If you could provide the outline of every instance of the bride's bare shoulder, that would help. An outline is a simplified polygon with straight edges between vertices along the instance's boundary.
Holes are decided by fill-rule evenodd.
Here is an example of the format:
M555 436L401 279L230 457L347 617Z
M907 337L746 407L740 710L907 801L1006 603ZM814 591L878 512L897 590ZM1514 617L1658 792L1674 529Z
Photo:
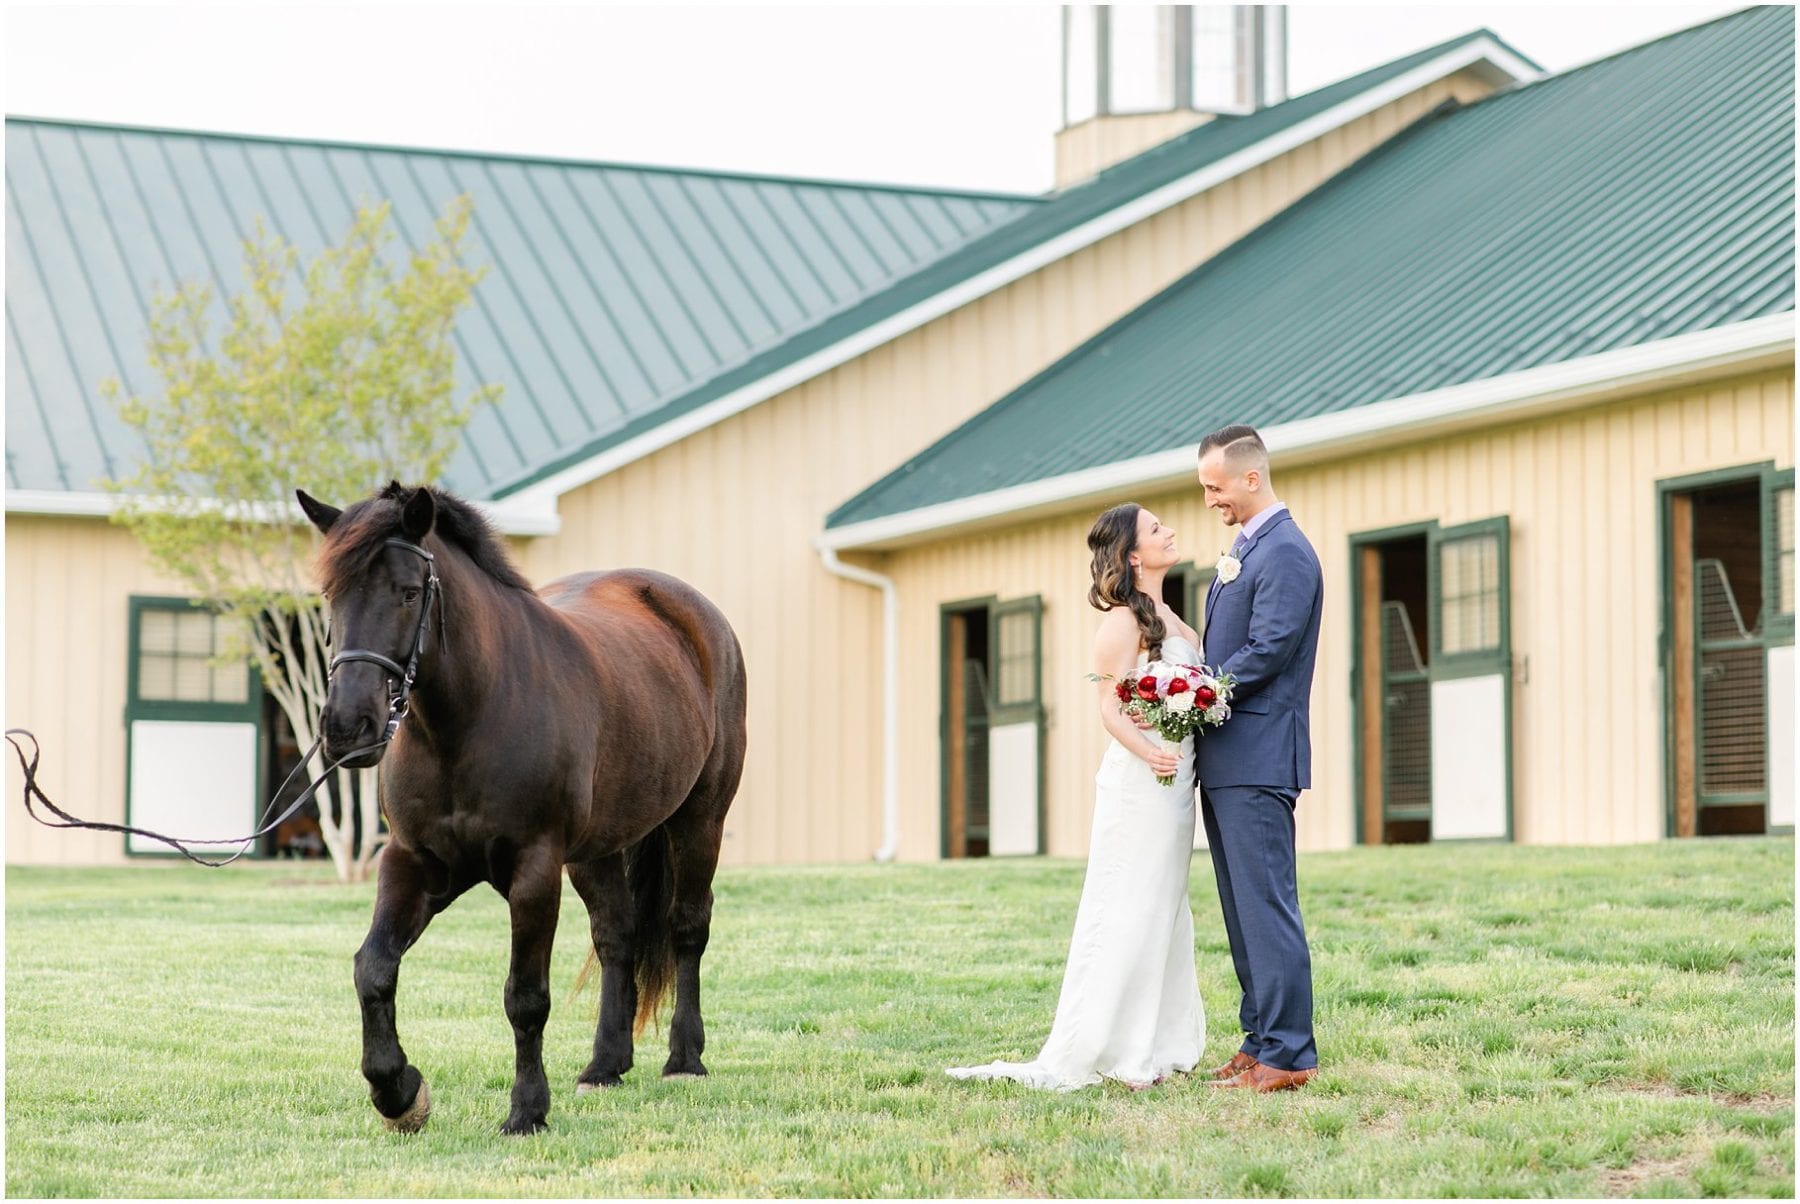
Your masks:
M1141 642L1141 635L1136 618L1128 608L1117 607L1102 614L1096 630L1095 645L1097 649L1111 650L1124 647L1136 648Z

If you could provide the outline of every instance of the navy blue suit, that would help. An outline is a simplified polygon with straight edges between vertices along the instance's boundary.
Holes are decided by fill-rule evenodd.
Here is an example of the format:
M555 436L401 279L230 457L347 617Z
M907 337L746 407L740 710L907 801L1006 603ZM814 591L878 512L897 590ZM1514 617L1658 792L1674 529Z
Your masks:
M1323 575L1313 548L1285 510L1262 525L1240 553L1241 573L1230 584L1215 579L1205 606L1204 657L1208 665L1237 678L1231 718L1199 739L1197 752L1202 811L1233 960L1242 991L1240 1022L1246 1034L1242 1052L1280 1070L1312 1069L1318 1062L1313 1038L1310 958L1297 899L1294 812L1299 792L1311 786L1309 702L1322 615Z

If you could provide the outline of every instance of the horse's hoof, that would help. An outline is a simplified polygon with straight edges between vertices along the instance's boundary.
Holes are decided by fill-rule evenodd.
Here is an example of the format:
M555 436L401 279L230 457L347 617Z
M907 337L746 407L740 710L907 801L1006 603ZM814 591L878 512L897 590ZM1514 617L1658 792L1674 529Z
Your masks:
M547 1129L547 1121L544 1117L517 1121L509 1119L500 1126L500 1133L511 1136L528 1136Z
M430 1115L431 1105L428 1087L422 1078L413 1104L399 1117L382 1117L384 1125L391 1131L402 1133L414 1133L420 1131L425 1125Z
M594 1083L579 1081L576 1086L576 1095L584 1095L600 1090L608 1090L622 1086L622 1080L616 1078L609 1081Z
M705 1071L694 1072L690 1071L677 1071L673 1072L665 1072L662 1077L665 1081L682 1080L697 1080L707 1077Z

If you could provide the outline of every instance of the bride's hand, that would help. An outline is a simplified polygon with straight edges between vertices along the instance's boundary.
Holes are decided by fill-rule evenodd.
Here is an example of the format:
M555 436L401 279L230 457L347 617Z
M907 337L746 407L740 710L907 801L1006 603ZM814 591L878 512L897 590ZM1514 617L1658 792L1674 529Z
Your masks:
M1141 730L1148 731L1154 727L1151 722L1145 718L1141 710L1136 705L1125 708L1124 712L1127 718Z
M1155 774L1166 777L1176 775L1179 767L1179 745L1172 751L1166 750L1159 740L1146 742L1146 749L1142 756Z

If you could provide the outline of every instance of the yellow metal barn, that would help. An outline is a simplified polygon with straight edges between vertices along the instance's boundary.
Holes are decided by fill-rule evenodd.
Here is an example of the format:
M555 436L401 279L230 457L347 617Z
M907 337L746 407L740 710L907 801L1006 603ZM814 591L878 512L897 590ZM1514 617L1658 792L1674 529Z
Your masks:
M590 567L645 564L688 578L726 609L750 658L751 752L723 854L734 863L1084 852L1102 733L1091 717L1085 529L1106 504L1138 499L1175 526L1193 558L1170 597L1196 623L1210 563L1230 541L1192 485L1195 442L1227 421L1257 423L1273 450L1275 483L1326 566L1327 609L1313 703L1316 785L1299 806L1302 847L1456 838L1603 843L1792 828L1793 819L1793 16L1788 8L1754 8L1555 76L1483 30L1293 98L1282 91L1280 9L1243 8L1218 32L1202 9L1074 6L1065 12L1065 120L1053 193L1010 196L8 119L7 720L40 733L54 795L99 819L247 824L282 755L280 725L248 676L209 666L212 621L151 572L95 483L138 453L97 392L109 374L142 393L146 298L180 279L230 279L238 242L259 215L305 248L335 236L359 199L391 199L403 237L422 240L445 199L473 195L475 260L491 268L458 332L460 374L505 385L505 400L474 423L446 483L489 507L533 580ZM12 812L8 861L99 863L137 853L116 837L38 830ZM216 770L171 792L165 767L205 755ZM1200 51L1215 34L1236 50L1220 70Z

